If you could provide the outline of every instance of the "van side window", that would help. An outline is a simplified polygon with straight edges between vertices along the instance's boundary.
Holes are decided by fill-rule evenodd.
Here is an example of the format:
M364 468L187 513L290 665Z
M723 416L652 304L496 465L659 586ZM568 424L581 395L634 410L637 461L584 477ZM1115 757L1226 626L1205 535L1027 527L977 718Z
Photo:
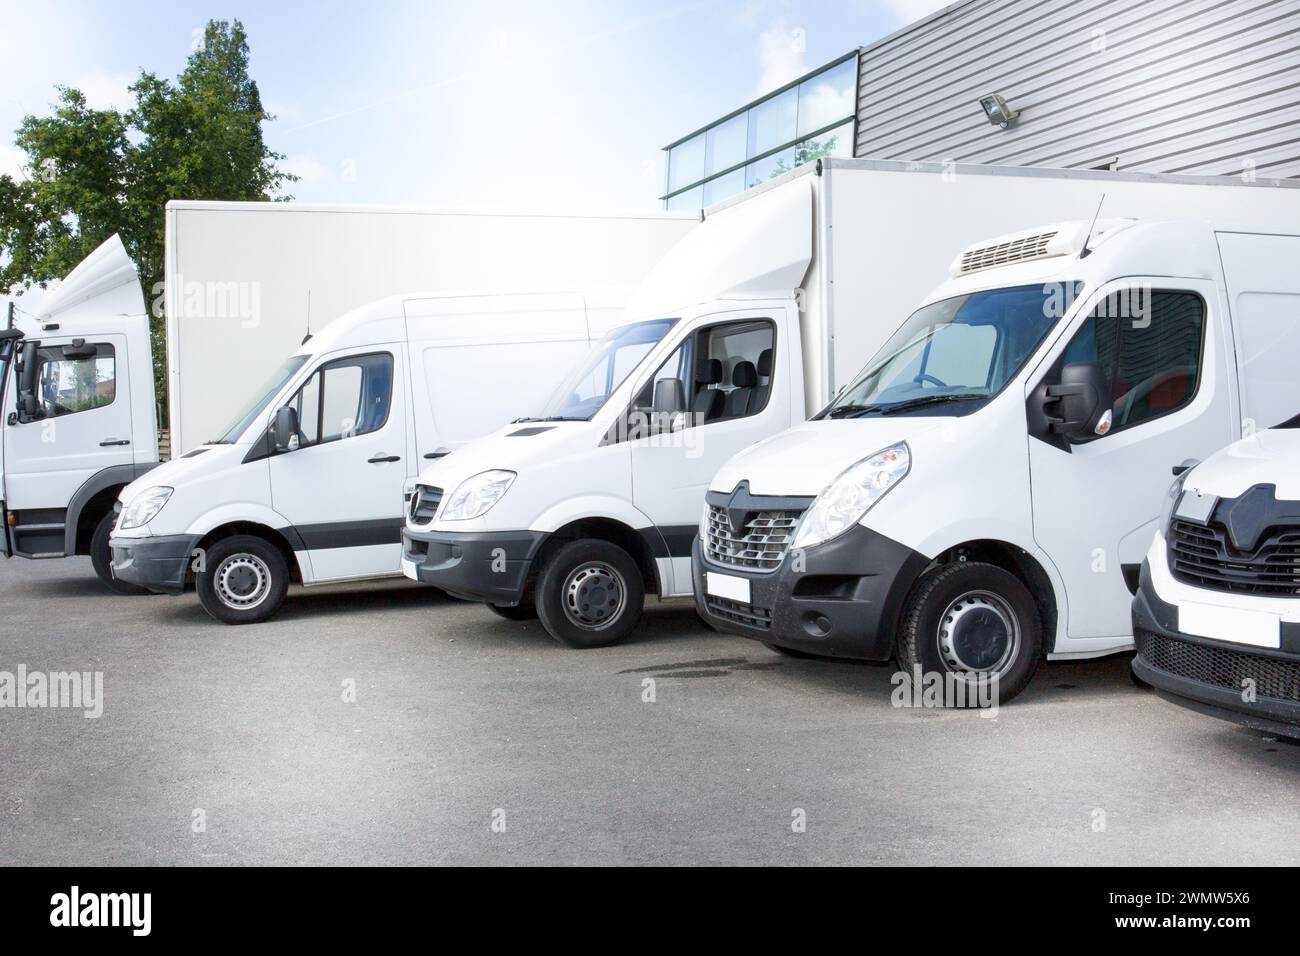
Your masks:
M742 418L759 413L766 407L773 381L775 326L770 320L761 319L725 323L702 329L684 341L665 361L634 400L633 412L651 413L658 382L675 379L680 385L686 428L728 419Z
M104 343L91 346L96 352L91 356L66 357L60 346L40 348L37 353L39 364L37 382L37 393L44 418L59 417L110 405L115 400L115 351L112 345Z
M1094 363L1100 365L1110 386L1111 433L1172 413L1190 403L1198 388L1205 322L1205 304L1195 293L1134 289L1129 293L1110 296L1100 302L1068 345L1059 364Z
M391 402L393 359L390 353L377 353L335 360L317 369L290 402L298 412L300 447L340 440L377 431L386 423Z

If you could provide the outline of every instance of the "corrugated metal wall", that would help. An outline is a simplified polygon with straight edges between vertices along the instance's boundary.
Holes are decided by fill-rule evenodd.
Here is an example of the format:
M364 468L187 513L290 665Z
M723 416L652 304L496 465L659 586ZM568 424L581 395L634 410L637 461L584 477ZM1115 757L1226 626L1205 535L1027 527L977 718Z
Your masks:
M1121 170L1210 175L1254 172L1262 178L1300 177L1300 0L966 0L861 51L857 157L1093 168L1116 159ZM988 123L978 103L980 95L1000 92L1023 115L1005 131Z

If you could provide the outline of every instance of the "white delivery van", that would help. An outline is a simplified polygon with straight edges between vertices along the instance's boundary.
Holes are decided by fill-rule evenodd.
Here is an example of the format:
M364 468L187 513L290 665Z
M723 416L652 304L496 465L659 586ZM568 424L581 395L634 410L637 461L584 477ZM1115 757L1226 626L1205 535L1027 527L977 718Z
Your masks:
M551 635L576 647L614 642L636 625L646 592L674 598L694 593L690 554L709 482L730 457L794 425L824 406L941 278L950 254L993 230L1009 231L1048 216L1064 219L1090 217L1105 193L1107 214L1143 217L1238 207L1279 229L1300 220L1300 191L1232 180L853 160L821 160L705 212L705 221L679 243L648 278L628 312L634 320L609 334L598 351L566 380L535 423L503 429L422 472L406 521L404 571L411 577L490 604L504 615L525 616L536 610ZM821 467L847 453L857 459L875 450L849 442L781 446L791 491L762 491L768 497L816 495ZM987 266L1079 238L1072 234L989 250ZM790 529L761 522L747 532L776 541ZM893 415L881 421L895 429L907 423Z
M618 290L391 297L353 311L308 340L245 399L246 405L202 444L123 489L120 515L111 539L113 573L121 580L159 592L180 593L193 578L203 607L219 620L234 624L262 621L280 608L290 579L309 585L400 575L399 542L404 488L421 467L507 420L515 408L540 402L565 368L589 350L591 339L617 320L627 296Z
M1137 648L1133 671L1169 701L1280 736L1300 737L1300 417L1293 417L1273 428L1257 431L1197 464L1189 461L1178 467L1157 530L1141 570L1139 589L1132 606L1132 626ZM1245 344L1244 366L1258 363L1275 377L1269 388L1280 405L1268 411L1275 416L1289 393L1293 409L1300 401L1300 387L1287 387L1300 312L1300 284L1292 267L1300 242L1292 238L1288 249L1280 239L1279 248L1287 260L1272 294L1257 290L1232 297L1237 310L1252 310L1263 323L1254 342ZM1262 270L1283 266L1270 256L1255 264ZM1243 380L1248 407L1254 375Z
M255 202L171 201L166 209L165 297L171 450L178 456L210 439L288 354L294 353L306 332L320 333L331 321L383 296L417 290L426 294L472 290L504 292L637 286L669 249L699 223L699 212L469 209Z
M3 410L0 446L0 511L4 518L3 550L7 557L50 558L89 554L98 577L120 594L139 590L111 577L108 543L114 504L122 488L158 463L158 442L149 322L137 273L119 237L113 236L84 259L40 304L38 315L10 315L10 325L0 336L0 400Z
M954 260L950 279L932 292L851 383L817 417L727 461L710 483L694 554L697 608L718 627L796 652L873 660L897 658L904 672L944 690L949 701L971 700L971 689L986 683L1005 702L1025 687L1042 657L1092 657L1134 647L1130 607L1172 469L1189 458L1202 458L1242 435L1243 421L1271 425L1291 416L1297 397L1291 358L1300 346L1300 289L1294 265L1300 255L1300 189L1277 188L1262 209L1250 206L1261 194L1238 188L1232 204L1188 203L1210 221L1085 220L1039 227L971 245Z

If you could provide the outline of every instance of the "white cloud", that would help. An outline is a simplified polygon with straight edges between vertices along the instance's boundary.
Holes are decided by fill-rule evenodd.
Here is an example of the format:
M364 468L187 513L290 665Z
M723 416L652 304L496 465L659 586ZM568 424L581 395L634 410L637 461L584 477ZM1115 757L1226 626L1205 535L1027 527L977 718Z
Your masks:
M789 26L784 18L776 18L759 37L760 78L758 84L757 95L765 94L787 83L808 71L806 60L806 37L802 28Z
M4 145L0 145L0 174L5 174L17 179L26 178L24 167L27 161L26 154L18 148Z
M884 6L895 15L901 25L909 24L925 17L937 11L950 4L954 0L884 0Z
M312 153L303 153L296 155L289 155L280 164L281 169L300 177L299 181L290 187L304 187L316 185L332 179L332 171Z
M128 88L134 80L131 76L124 74L113 74L97 71L84 74L72 85L83 93L90 108L100 110L113 109L124 112L134 106L134 98Z

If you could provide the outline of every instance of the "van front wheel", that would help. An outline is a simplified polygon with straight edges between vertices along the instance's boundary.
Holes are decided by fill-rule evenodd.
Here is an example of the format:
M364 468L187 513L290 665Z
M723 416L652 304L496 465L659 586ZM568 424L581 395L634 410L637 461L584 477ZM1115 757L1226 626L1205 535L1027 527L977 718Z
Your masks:
M631 632L640 619L644 602L644 586L640 569L628 553L616 545L602 540L584 539L565 544L548 561L538 581L535 598L538 615L547 632L560 643L576 648L603 647L617 642Z
M209 547L203 557L203 569L196 574L196 588L201 604L208 613L221 622L233 625L255 623L267 620L279 610L287 591L289 573L287 564L279 549L265 539L249 535L236 535L218 541Z
M902 671L914 680L919 669L923 681L941 680L945 706L976 706L989 703L988 692L998 704L1011 700L1027 686L1038 665L1042 650L1042 630L1039 612L1030 592L1018 578L997 566L980 562L958 561L929 570L917 582L903 609L898 635L897 654Z

